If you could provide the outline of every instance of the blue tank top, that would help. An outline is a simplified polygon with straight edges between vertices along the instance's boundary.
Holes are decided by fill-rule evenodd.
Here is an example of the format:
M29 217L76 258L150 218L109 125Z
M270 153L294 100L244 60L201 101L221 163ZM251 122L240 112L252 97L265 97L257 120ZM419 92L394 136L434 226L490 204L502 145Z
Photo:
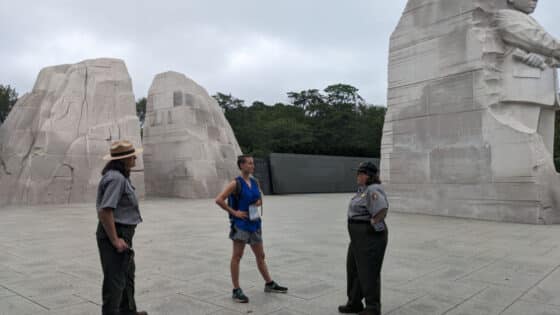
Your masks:
M238 210L248 212L249 205L253 204L261 198L261 194L256 181L250 177L251 187L249 187L243 178L240 176L235 179L241 183L241 189L238 202ZM261 229L261 220L250 221L249 219L240 219L233 216L233 223L236 228L246 231L250 232L254 232Z

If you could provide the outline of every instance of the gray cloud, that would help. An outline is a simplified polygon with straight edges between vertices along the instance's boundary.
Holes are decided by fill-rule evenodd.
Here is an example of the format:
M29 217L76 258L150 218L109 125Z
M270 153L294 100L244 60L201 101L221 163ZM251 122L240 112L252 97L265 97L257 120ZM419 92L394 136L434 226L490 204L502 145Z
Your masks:
M210 93L227 92L248 101L261 100L270 103L286 100L285 92L310 88L323 88L330 84L342 82L355 85L370 103L385 104L386 92L387 56L389 36L399 19L406 0L382 1L378 0L320 1L301 0L267 1L258 0L152 1L125 0L115 1L14 1L2 0L0 4L0 36L3 44L0 48L0 84L11 84L21 94L31 89L36 76L41 68L54 64L73 63L85 59L103 57L117 57L125 60L133 80L136 98L145 96L154 75L167 70L175 70L184 73L207 88ZM560 8L560 2L541 0L535 17L551 32L560 35L560 24L555 17Z

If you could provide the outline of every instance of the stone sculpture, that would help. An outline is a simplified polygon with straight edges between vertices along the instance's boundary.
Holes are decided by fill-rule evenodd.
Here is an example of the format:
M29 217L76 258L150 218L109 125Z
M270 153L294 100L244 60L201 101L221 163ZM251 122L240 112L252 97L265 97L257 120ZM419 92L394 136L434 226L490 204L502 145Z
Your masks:
M0 204L15 204L74 203L94 201L101 170L105 163L101 158L107 153L112 141L118 139L127 139L133 142L136 146L140 146L140 129L135 110L135 103L130 76L123 61L115 59L96 59L83 61L72 65L68 64L48 67L41 70L32 91L22 96L18 101L0 129ZM143 195L143 172L139 171L132 174L132 180L140 195ZM142 156L137 159L138 170L142 170Z
M146 191L148 195L188 198L206 198L215 197L239 172L235 162L241 151L230 126L217 102L209 96L205 89L181 73L171 71L156 75L149 90L143 142L144 148L146 183Z
M386 117L382 145L381 173L390 193L393 210L440 215L539 224L560 223L560 178L554 167L552 152L553 146L555 113L558 109L556 68L560 57L560 42L547 32L529 15L535 9L537 0L409 0L404 13L391 38L389 64L388 109Z

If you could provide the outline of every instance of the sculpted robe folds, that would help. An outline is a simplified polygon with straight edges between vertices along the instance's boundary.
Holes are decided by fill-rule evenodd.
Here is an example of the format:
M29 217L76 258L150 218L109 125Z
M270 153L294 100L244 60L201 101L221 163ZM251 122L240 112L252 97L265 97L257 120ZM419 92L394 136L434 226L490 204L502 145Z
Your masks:
M559 64L560 42L528 14L507 6L506 0L409 0L402 17L391 38L389 64L388 105L382 144L381 176L386 185L392 206L399 211L482 219L539 224L560 223L560 178L555 170L552 156L555 113L558 108L556 68Z

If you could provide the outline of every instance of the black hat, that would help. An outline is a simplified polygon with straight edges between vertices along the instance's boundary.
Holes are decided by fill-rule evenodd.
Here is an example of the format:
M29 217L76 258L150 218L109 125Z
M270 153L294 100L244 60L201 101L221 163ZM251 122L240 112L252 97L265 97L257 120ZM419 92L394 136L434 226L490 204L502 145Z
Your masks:
M358 173L364 173L368 175L369 176L373 176L377 174L378 173L378 169L376 165L374 163L368 161L360 163L359 167L356 169Z

